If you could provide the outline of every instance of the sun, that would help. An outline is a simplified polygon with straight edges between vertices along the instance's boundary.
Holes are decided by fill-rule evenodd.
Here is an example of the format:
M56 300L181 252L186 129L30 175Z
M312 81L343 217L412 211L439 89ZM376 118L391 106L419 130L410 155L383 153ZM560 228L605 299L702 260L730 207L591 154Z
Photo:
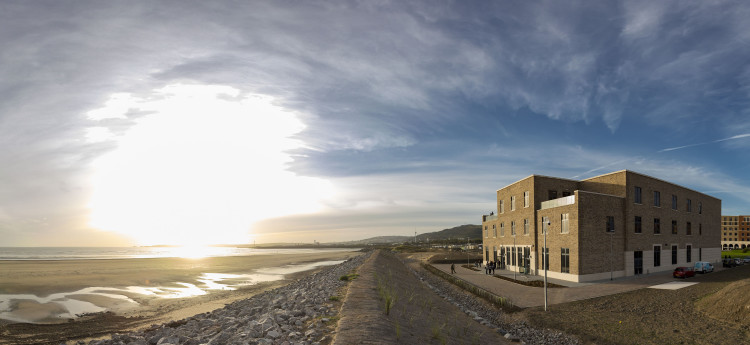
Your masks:
M299 176L287 170L287 166L292 160L289 151L304 146L294 136L306 128L296 114L276 105L270 97L243 94L235 88L209 85L171 85L155 91L149 97L139 98L122 94L114 95L104 107L88 113L91 120L106 123L105 119L134 117L135 125L118 138L97 126L89 140L115 140L118 149L101 157L94 163L93 194L90 204L92 226L126 235L140 244L171 244L191 246L213 244L248 243L251 237L248 229L255 221L289 214L315 212L321 208L321 201L332 194L332 185L324 179Z

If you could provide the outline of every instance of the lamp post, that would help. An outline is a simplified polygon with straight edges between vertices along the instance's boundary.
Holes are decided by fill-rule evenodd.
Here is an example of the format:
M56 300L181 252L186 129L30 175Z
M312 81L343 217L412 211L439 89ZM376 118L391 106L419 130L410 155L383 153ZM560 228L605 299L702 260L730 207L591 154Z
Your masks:
M610 232L610 273L611 273L610 278L611 282L613 279L613 238L614 232Z
M547 252L546 237L548 229L550 222L546 216L543 220L542 229L544 236L544 246L542 255L543 259L544 271L544 291L545 311L547 311L548 305L548 295L547 286L548 288L547 279L547 272L548 262Z
M468 236L467 238L467 244L466 248L467 256L467 268L471 267L470 266L470 261L469 263L470 258L469 253L469 242L470 238Z
M512 237L513 237L513 248L514 246L513 255L513 261L517 261L517 255L516 242L515 232ZM514 282L516 279L516 272L518 268L518 262L516 262L516 268L513 270L514 274Z

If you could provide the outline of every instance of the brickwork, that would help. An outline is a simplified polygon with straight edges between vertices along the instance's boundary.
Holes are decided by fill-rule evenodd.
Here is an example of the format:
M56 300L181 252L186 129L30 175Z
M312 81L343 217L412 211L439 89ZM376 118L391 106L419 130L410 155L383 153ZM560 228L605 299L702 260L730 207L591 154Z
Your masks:
M721 200L665 181L630 171L624 170L580 181L535 175L530 176L497 191L498 217L483 217L483 228L487 227L489 236L484 238L485 252L513 246L529 248L532 273L540 273L542 268L541 256L544 239L541 232L543 217L549 217L550 225L547 238L550 260L549 269L551 275L570 280L603 279L610 276L630 275L670 269L691 264L699 260L714 262L720 261L721 231L720 220ZM561 198L572 194L575 200L561 199L542 210L542 203L553 198ZM568 252L568 272L562 268L564 247ZM608 217L612 217L614 233L607 232ZM677 263L672 265L672 246L676 247ZM524 232L524 220L529 221L528 234ZM655 232L654 219L658 219L660 230ZM567 224L567 233L563 233L563 218ZM516 227L516 237L512 236L512 223ZM672 231L672 222L676 225L676 235ZM497 237L493 236L493 225L497 230ZM489 252L489 259L497 258ZM661 250L654 254L655 246ZM655 203L655 191L659 199ZM673 194L676 202L673 209Z

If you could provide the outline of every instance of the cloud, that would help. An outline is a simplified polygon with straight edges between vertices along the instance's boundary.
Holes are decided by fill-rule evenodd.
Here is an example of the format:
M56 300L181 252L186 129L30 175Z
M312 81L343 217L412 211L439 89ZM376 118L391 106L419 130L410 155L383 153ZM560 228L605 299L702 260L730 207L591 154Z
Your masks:
M692 144L681 146L663 149L658 151L659 152L663 152L679 150L687 148L705 145L722 142L732 140L740 139L750 137L750 133L746 133L746 134L735 135L731 137L715 140L707 142Z

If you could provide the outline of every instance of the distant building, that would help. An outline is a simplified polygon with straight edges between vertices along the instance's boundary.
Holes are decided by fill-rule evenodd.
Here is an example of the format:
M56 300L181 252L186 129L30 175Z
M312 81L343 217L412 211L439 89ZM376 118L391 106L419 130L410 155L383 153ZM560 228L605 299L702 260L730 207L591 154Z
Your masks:
M732 216L727 216L723 215L721 218L722 234L721 244L722 250L743 249L750 247L750 216L746 215Z
M507 269L539 275L543 274L544 260L542 253L544 245L542 226L547 227L546 245L548 277L571 281L590 281L672 270L679 266L690 266L697 261L719 262L721 255L721 200L711 196L665 181L631 171L623 170L579 181L553 177L531 175L497 191L497 212L482 217L484 256L485 261L497 261Z

